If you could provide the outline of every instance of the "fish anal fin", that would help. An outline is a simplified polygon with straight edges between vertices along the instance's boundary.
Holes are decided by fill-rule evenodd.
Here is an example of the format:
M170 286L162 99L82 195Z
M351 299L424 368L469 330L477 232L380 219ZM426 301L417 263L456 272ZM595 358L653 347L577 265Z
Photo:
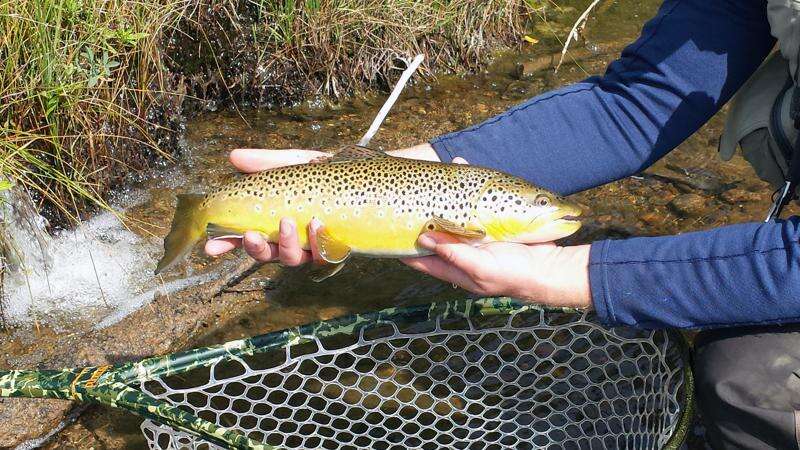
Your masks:
M322 259L331 264L337 264L342 262L348 258L351 252L351 247L332 236L327 228L323 226L317 230L316 237L319 254Z
M214 223L208 223L206 227L206 234L209 239L230 238L241 238L244 234L244 230L233 228L235 227L226 226Z
M308 275L311 280L316 282L320 282L338 273L344 266L345 262L335 264L327 263L317 263L313 264L309 270Z
M423 232L436 231L467 239L480 239L484 238L486 234L484 230L467 228L456 223L438 216L434 216L424 224Z

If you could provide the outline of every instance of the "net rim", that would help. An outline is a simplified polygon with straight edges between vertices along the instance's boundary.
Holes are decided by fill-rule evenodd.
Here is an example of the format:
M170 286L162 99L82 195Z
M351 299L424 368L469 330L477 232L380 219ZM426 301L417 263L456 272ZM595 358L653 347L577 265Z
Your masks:
M150 358L131 364L117 376L141 382L141 374L146 373L148 379L172 375L205 366L210 366L221 360L257 354L310 341L322 336L327 337L339 335L356 336L363 328L378 324L413 319L415 315L424 315L428 321L435 317L441 319L464 318L518 313L524 311L539 311L545 314L550 313L587 314L587 310L572 308L542 306L507 297L492 297L488 298L471 298L391 308L359 314L351 314L267 333L218 345L197 348L164 356ZM680 330L665 330L674 346L678 344L684 378L680 417L664 448L671 450L678 449L686 438L693 413L693 377L690 362L688 341Z
M140 380L145 373L150 378L173 374L203 366L211 365L220 359L243 355L247 356L309 341L314 338L335 336L341 334L353 335L364 327L384 322L391 322L417 314L427 314L427 320L437 316L445 319L508 314L525 311L541 311L545 313L564 313L583 314L587 310L567 307L554 307L535 304L509 297L486 297L482 298L468 298L399 307L386 308L382 310L351 314L314 322L215 345L202 347L146 358L137 362L124 363L113 374L114 380L126 383ZM203 363L198 363L199 355L203 355Z

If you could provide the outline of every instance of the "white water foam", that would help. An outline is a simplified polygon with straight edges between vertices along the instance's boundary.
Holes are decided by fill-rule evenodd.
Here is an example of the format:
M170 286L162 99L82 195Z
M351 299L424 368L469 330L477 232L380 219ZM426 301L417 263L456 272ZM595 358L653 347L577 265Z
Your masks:
M56 326L76 321L96 323L98 328L111 325L153 299L156 293L169 294L192 284L209 281L213 274L197 275L164 283L161 279L153 275L156 260L161 251L161 240L157 238L143 238L128 230L117 217L110 213L104 212L82 223L74 229L62 231L51 237L41 232L45 221L36 218L23 220L19 205L7 197L2 216L6 218L6 239L14 250L4 282L4 302L6 319L9 324L18 325L35 321ZM126 196L127 201L136 196L140 202L148 195Z

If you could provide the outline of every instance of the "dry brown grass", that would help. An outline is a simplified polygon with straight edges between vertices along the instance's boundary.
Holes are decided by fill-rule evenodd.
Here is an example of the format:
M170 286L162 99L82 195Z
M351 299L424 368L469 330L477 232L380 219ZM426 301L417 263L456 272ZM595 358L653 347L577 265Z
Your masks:
M173 40L170 50L175 69L188 76L191 93L200 98L231 98L238 102L261 104L288 103L315 95L338 97L370 87L388 87L406 66L404 61L419 53L427 55L423 72L457 72L476 69L487 60L494 49L521 42L523 25L542 9L541 3L528 0L461 0L439 1L413 0L289 0L273 1L264 0L243 2L214 2L212 6L195 8L181 26L188 33Z
M292 102L316 95L336 97L370 87L388 87L406 66L403 60L421 52L427 56L423 71L463 71L477 68L496 47L520 41L523 25L540 6L537 0L35 0L0 0L0 167L0 180L9 180L28 189L47 216L63 224L90 205L107 207L104 195L130 172L141 170L176 148L176 128L183 118L182 101L186 95L207 101L263 105Z

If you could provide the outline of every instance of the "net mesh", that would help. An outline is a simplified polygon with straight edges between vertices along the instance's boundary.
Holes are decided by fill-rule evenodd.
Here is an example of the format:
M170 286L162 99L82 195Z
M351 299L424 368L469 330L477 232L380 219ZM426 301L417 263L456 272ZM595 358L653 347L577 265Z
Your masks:
M678 429L686 386L683 353L670 332L600 328L591 314L523 310L508 314L462 318L439 318L411 323L381 322L362 328L353 334L324 337L248 357L228 359L186 375L143 382L140 388L221 426L240 430L253 440L284 448L469 449L504 448L662 448ZM141 426L151 449L208 449L217 447L191 435L146 420Z

